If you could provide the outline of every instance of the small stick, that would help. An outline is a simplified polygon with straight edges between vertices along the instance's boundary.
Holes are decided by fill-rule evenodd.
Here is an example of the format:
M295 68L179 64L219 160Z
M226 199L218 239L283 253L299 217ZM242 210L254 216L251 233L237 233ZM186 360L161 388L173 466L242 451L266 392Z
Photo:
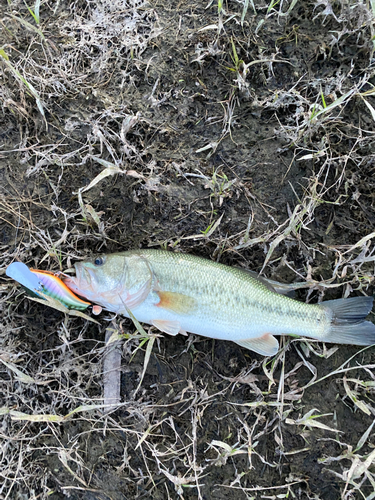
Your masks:
M119 330L115 321L112 321L109 328L106 329L105 340L106 346L103 361L104 396L104 405L109 406L103 411L107 413L120 403L121 367L121 352L122 340L118 337Z

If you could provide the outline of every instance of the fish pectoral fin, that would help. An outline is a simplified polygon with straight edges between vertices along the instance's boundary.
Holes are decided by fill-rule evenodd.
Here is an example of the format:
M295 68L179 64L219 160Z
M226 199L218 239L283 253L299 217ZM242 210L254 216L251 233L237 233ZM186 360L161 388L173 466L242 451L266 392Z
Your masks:
M261 337L256 338L252 338L241 340L235 341L238 345L258 353L265 356L272 356L277 353L279 348L279 344L276 338L270 334L266 333Z
M187 295L175 292L163 291L158 291L156 292L160 299L159 303L155 306L180 314L187 314L193 311L196 305L196 299Z
M176 335L180 332L181 328L180 322L176 321L168 320L163 320L159 319L157 320L152 320L152 325L159 329L161 331L170 335L176 336L174 335Z

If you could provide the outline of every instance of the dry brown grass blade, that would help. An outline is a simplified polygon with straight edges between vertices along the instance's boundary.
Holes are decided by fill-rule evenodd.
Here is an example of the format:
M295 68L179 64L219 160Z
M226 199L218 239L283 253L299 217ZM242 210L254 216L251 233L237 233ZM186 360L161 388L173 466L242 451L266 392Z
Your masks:
M316 409L312 409L299 419L296 420L288 418L284 422L290 425L301 425L310 428L316 428L331 432L338 433L342 433L344 432L337 429L332 428L316 419L327 416L331 416L332 414L321 415L317 415L313 414L318 410Z
M16 375L16 380L23 383L28 384L35 384L37 383L34 378L30 377L30 376L25 374L20 370L13 364L7 362L0 357L0 362L2 363L10 370Z
M142 326L139 322L135 317L129 308L123 303L126 309L129 316L133 322L138 331L141 335L141 341L140 345L135 349L137 350L141 347L146 343L147 343L146 349L143 366L143 371L142 371L139 383L136 389L135 389L133 397L135 397L135 395L139 390L142 384L143 380L149 361L154 343L157 336L147 334Z
M374 132L373 73L375 1L334 0L253 2L244 0L199 3L108 0L59 2L0 1L0 103L0 220L1 272L15 259L48 269L71 267L69 260L85 260L90 254L160 246L259 271L289 284L298 280L296 298L312 302L373 292L375 281ZM0 429L0 499L53 498L58 496L112 498L268 498L375 499L374 454L374 347L328 346L315 341L281 340L281 351L271 361L249 352L232 343L193 336L168 338L155 336L136 324L137 334L117 333L111 339L122 343L122 398L115 415L103 401L104 331L91 322L64 317L56 324L55 314L16 297L16 287L0 286L0 357L8 364L0 363L1 422ZM116 377L114 397L118 399L118 360L116 356ZM312 408L318 409L310 418L305 415Z
M57 300L39 291L39 294L45 297L45 299L41 299L34 297L29 297L29 299L39 303L45 306L47 306L57 310L71 316L75 316L80 317L88 321L98 324L101 323L80 311L72 309L69 309Z
M144 376L146 372L147 368L149 362L153 347L156 337L152 336L147 341L146 351L145 353L143 371L142 371L139 383L134 393L134 395L138 392L142 384Z

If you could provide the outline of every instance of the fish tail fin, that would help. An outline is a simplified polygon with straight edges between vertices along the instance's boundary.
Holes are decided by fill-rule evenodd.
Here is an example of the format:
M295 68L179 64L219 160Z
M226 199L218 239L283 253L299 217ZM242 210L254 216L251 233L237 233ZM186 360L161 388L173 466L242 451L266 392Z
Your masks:
M373 303L373 297L355 297L344 299L333 300L324 302L321 306L331 310L333 314L331 326L326 338L322 341L335 343L359 345L371 345L375 344L375 325L369 321L365 321L365 319L372 309Z

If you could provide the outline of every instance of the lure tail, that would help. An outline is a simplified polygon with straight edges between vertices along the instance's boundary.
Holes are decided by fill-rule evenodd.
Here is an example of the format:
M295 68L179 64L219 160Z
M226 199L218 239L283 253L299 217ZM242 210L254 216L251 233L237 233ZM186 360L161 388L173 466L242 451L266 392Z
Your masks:
M365 319L372 309L373 301L373 297L355 297L351 298L326 301L322 303L321 307L330 309L333 313L332 323L327 337L321 340L328 342L344 344L363 345L371 345L375 344L375 325L369 321L365 321Z

